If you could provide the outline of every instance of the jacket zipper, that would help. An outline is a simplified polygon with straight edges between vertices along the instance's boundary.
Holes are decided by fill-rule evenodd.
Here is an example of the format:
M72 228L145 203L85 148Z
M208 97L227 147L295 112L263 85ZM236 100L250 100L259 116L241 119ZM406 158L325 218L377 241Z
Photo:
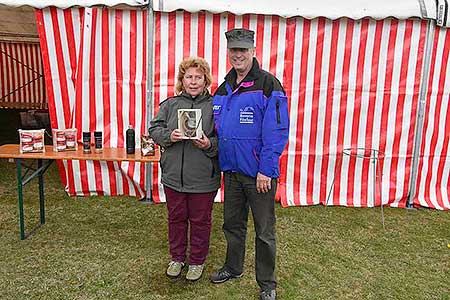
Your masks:
M281 123L280 110L280 102L281 101L277 100L276 105L276 112L277 124L280 124Z

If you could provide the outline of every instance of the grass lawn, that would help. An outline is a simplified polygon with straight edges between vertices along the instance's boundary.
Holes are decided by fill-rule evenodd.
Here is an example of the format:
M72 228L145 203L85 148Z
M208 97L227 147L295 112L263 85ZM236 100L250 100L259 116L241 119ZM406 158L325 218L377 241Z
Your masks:
M250 221L246 257L245 277L219 285L210 284L206 276L194 284L182 279L170 280L164 273L169 258L167 240L166 205L145 205L130 197L105 197L71 198L66 195L60 182L56 165L51 166L45 177L46 209L47 223L25 241L21 241L19 235L15 166L5 160L0 161L0 299L223 299L258 299L258 288L254 278L254 232ZM277 205L277 226L278 254L277 259L278 299L450 299L450 225L450 213L426 209L410 210L385 208L386 230L382 228L379 208L308 207L282 208ZM225 244L221 229L223 206L215 203L210 253L207 262L206 275L221 266L224 258ZM29 231L39 220L39 208L36 182L25 187L25 205L26 227Z

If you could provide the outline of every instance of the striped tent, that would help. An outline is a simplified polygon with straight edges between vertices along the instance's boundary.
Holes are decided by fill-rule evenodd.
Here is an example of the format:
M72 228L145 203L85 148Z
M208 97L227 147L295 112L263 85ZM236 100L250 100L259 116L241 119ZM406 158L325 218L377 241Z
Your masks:
M403 0L398 3L348 0L336 7L331 0L313 1L288 1L280 8L267 0L260 1L257 7L246 3L227 0L208 2L198 0L184 1L153 1L153 11L136 7L144 3L135 3L125 8L68 8L74 3L66 2L62 8L44 8L36 12L43 57L52 126L56 128L76 127L83 131L103 130L107 146L122 147L125 127L129 124L135 126L137 136L145 132L149 118L157 112L159 103L174 93L177 64L186 56L196 55L204 57L210 62L213 79L213 93L231 65L227 62L224 31L236 27L250 28L256 32L256 55L262 66L280 79L288 95L291 124L289 142L281 158L281 175L278 196L283 206L313 205L317 204L368 207L382 205L405 207L408 203L438 209L449 209L449 131L447 113L450 80L447 69L450 36L446 28L448 16L445 2L430 0ZM69 194L145 195L147 181L151 181L153 199L157 202L165 201L160 182L160 171L156 165L146 174L144 165L65 162L60 167ZM376 161L355 156L343 155L344 149L361 149L385 153Z

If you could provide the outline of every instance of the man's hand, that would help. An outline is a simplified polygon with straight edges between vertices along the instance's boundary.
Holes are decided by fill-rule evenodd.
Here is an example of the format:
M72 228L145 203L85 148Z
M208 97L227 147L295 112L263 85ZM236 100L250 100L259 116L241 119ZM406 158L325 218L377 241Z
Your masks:
M199 139L194 139L193 142L195 146L201 149L205 150L211 147L211 143L208 137L204 134L201 135L203 136Z
M179 129L175 129L171 132L170 137L170 139L172 143L178 142L182 140L182 134L180 130Z
M258 193L264 193L268 192L271 188L271 178L264 175L258 172L256 179L256 188Z

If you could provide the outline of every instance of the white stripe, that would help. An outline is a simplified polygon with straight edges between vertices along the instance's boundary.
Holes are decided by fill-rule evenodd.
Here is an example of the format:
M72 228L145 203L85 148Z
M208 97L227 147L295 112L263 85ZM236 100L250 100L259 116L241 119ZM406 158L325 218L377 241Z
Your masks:
M227 30L228 19L226 18L227 14L222 14L220 20L219 40L218 59L218 75L217 80L218 85L220 85L222 81L222 78L226 77L225 76L227 71L226 66L227 50L226 45L227 43L226 38L224 32L228 31Z
M116 67L116 28L115 24L116 16L116 10L110 10L108 14L109 36L108 42L109 46L109 74L110 82L109 86L110 100L110 114L111 118L110 125L110 147L115 148L118 146L118 140L119 134L118 130L117 107L117 89L116 84L117 80ZM118 174L118 171L113 174ZM116 166L114 170L117 170Z
M168 94L168 55L169 57L168 50L169 52L168 45L169 36L168 25L168 21L169 17L167 13L163 13L165 14L161 14L161 38L160 45L161 45L160 52L160 99L155 99L155 103L159 103L166 99ZM159 70L155 70L155 74Z
M204 47L204 53L206 61L210 62L214 61L212 59L213 55L212 52L212 46L213 26L213 15L210 13L205 13L205 33L204 42L205 40Z
M299 84L299 80L297 80L300 75L301 52L303 39L302 40L303 19L299 18L296 18L296 26L295 39L294 48L292 80L292 91L291 98L290 117L289 140L287 162L286 191L287 203L291 206L295 205L294 198L294 183L295 171L296 149L296 144L297 136L296 134L298 117Z
M339 173L335 171L338 166L337 164L342 164L342 160L341 153L337 153L338 142L337 140L339 127L337 125L339 121L342 78L342 73L344 65L345 41L345 36L347 25L346 19L339 20L339 28L337 37L336 52L335 77L333 84L334 89L332 96L332 114L331 123L326 126L330 126L330 151L329 164L327 172L327 178L330 178L327 183L327 194L328 205L333 205L333 190L331 190L331 185L333 181L338 179ZM328 195L330 195L330 199L328 200ZM336 188L335 184L332 189ZM331 124L336 124L332 127Z
M270 66L270 60L271 52L270 54L271 49L271 45L272 23L272 17L270 16L264 16L264 31L262 32L258 32L256 33L255 38L256 41L258 37L256 35L260 34L264 35L263 36L262 50L262 58L261 65L262 69L267 70L269 70Z
M190 52L191 56L197 56L198 54L197 48L198 46L198 14L191 14L191 19L190 36L191 40L190 41Z

